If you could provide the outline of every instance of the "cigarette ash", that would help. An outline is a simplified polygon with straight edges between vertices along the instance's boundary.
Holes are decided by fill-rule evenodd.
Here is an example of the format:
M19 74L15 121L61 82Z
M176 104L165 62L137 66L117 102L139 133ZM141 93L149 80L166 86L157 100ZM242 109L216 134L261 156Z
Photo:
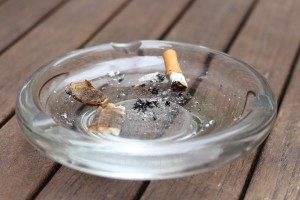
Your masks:
M165 79L165 75L164 75L160 73L159 73L156 75L159 81L159 82L163 82Z
M158 107L158 103L159 104L157 100L145 100L137 99L137 100L134 104L133 109L139 111L137 112L143 111L141 112L145 112L149 109L151 109L155 107Z
M112 81L111 80L111 84L114 82L120 83L124 80L125 76L125 74L121 73L119 72L121 71L111 71L107 73L108 77L110 77Z
M147 90L152 94L157 95L159 94L159 89L156 87L151 87Z
M167 100L165 103L165 106L170 106L171 103L169 103L171 102Z
M189 93L187 93L179 92L176 98L179 105L183 105L187 103L187 102L193 98L191 94Z
M183 118L185 119L188 114L184 109L177 104L170 101L168 106L164 105L167 101L160 97L154 97L156 98L136 99L132 99L125 101L121 103L126 108L126 112L124 118L124 122L122 126L122 130L120 134L121 137L127 137L142 138L153 139L158 138L163 136L160 135L168 129L167 133L168 131L171 134L181 129L184 122L177 122L170 126L166 126L173 121L174 116L176 116L176 120Z

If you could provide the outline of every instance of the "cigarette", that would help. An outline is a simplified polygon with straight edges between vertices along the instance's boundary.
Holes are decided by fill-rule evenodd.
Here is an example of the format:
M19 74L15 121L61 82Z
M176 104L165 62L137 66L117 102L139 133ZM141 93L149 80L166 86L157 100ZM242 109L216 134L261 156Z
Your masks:
M125 107L121 106L118 106L112 103L108 103L106 107L103 108L99 106L96 112L96 115L93 121L91 126L89 127L89 131L93 133L110 134L112 134L117 136L120 134L124 116L125 114Z
M89 81L85 80L86 81L75 83L70 83L69 87L66 92L66 93L70 95L75 99L80 102L86 105L93 106L105 106L108 100L108 98L100 91L95 89Z
M169 49L165 51L164 50L163 57L165 65L166 75L170 80L171 84L171 88L174 90L185 90L188 86L184 76L178 62L177 57L176 51L172 49Z

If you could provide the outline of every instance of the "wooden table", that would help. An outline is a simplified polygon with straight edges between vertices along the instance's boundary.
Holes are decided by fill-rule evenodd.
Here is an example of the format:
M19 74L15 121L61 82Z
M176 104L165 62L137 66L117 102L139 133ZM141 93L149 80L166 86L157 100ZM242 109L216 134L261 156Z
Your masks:
M145 199L280 199L300 199L300 63L299 52L300 30L300 0L212 0L208 1L200 0L95 0L0 0L0 123L0 199ZM46 158L34 149L25 139L17 123L14 111L17 92L24 81L39 66L64 53L74 49L112 41L125 42L138 39L162 39L179 41L203 45L226 52L235 57L253 65L262 74L267 78L278 100L279 112L274 128L266 142L255 151L214 171L180 179L157 181L123 181L91 176L64 167Z

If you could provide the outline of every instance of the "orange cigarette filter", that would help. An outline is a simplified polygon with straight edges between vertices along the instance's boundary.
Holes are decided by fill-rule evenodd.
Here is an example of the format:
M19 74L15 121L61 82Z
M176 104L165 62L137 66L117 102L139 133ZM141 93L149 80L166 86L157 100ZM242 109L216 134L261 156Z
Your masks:
M176 51L172 49L168 49L163 53L163 57L165 64L165 66L166 74L169 78L171 74L175 72L176 73L182 73L182 71L180 67L178 62L177 55Z

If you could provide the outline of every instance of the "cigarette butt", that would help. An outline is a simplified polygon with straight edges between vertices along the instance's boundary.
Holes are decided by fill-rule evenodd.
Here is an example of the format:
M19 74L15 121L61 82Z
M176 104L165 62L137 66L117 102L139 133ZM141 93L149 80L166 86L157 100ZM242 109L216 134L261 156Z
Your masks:
M66 92L72 96L73 98L82 103L86 105L95 106L105 106L108 100L108 98L100 91L95 89L89 81L85 80L86 81L75 83L70 83L70 84Z
M125 114L125 107L121 106L118 106L112 103L108 103L106 107L102 108L103 107L98 107L96 115L92 124L89 128L89 131L93 133L109 134L118 135L120 134L123 121L123 118Z
M168 77L174 72L178 73L182 73L182 71L180 67L178 62L177 57L176 51L172 49L167 49L169 50L164 51L163 56L165 64L166 74Z
M163 57L165 65L166 74L168 78L169 78L171 82L171 86L173 90L183 90L187 88L187 83L180 67L178 61L176 51L172 49L169 49L165 51L164 50Z

